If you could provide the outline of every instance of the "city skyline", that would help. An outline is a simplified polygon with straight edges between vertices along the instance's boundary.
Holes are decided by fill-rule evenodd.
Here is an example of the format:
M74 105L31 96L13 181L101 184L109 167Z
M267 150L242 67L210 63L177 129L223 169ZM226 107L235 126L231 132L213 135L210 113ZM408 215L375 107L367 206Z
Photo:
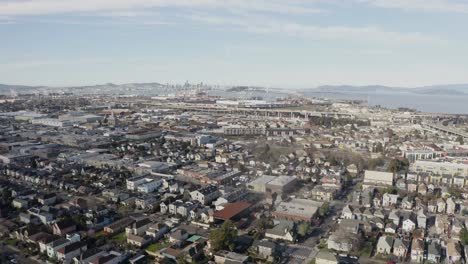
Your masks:
M468 54L467 36L460 33L467 21L468 4L458 1L429 0L393 1L380 0L326 1L219 1L207 0L185 1L145 0L131 1L119 0L71 1L37 0L0 2L0 33L4 38L0 52L0 83L14 84L60 86L87 85L106 83L159 82L164 83L203 82L224 85L251 85L292 88L305 88L328 84L370 85L375 84L408 87L447 83L468 83L468 65L462 54Z

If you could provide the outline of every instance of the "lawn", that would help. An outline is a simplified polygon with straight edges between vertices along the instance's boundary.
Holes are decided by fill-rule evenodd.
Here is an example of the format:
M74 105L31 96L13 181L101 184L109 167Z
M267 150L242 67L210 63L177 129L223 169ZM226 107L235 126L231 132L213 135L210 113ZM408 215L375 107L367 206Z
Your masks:
M146 247L146 250L152 252L156 252L162 249L170 246L171 244L168 242L161 242L159 243L155 243L150 245Z
M109 235L103 230L102 230L98 232L94 235L96 239L103 237L105 237Z
M5 244L10 245L15 245L17 241L16 239L7 239L5 242Z
M365 257L371 257L372 249L373 249L373 245L369 243L366 243L358 252L359 255Z
M126 234L125 232L122 232L116 235L111 238L113 242L114 241L118 243L125 243L127 239Z

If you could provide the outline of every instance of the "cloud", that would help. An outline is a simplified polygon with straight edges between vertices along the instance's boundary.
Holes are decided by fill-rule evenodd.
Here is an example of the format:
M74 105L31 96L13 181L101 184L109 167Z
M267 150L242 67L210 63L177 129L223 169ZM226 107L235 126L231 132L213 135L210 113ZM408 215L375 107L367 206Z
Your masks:
M57 66L76 65L92 63L99 63L105 61L94 58L76 58L78 59L62 60L41 60L21 61L4 63L0 63L0 69L4 68L5 69L15 69L17 70L29 68L34 68L50 66Z
M290 21L273 20L264 17L246 16L221 16L199 15L191 15L187 17L196 22L222 26L228 25L241 30L261 34L279 34L291 36L325 40L344 40L356 42L376 43L393 45L398 44L417 44L440 43L446 42L444 40L417 32L402 32L388 31L375 26L363 27L337 26L319 26L307 24L303 24Z
M74 0L14 0L12 1L0 2L0 15L20 16L23 15L42 15L51 14L74 13L104 11L114 11L134 10L150 8L169 7L202 8L242 10L260 12L286 13L289 14L304 14L322 12L322 10L307 4L314 1L303 1L293 0L289 1L273 0L82 0L78 1Z
M468 13L468 3L455 0L357 0L357 2L368 4L375 7L383 8L400 9L410 11L423 11L434 12L457 13Z

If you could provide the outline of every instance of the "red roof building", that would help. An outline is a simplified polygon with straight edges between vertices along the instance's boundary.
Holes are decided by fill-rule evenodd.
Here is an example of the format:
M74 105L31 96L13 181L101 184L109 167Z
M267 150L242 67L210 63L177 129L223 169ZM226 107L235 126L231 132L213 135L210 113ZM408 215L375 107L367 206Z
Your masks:
M228 220L240 217L241 216L249 210L252 205L251 203L239 201L240 202L230 203L224 205L224 209L216 212L214 213L214 217L215 219Z

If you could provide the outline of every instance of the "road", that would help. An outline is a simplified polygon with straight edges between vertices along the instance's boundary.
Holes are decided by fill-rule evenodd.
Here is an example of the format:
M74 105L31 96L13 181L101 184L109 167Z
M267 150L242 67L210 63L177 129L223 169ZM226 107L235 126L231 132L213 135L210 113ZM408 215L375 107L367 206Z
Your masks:
M314 229L309 238L298 245L309 248L310 250L308 257L302 261L303 264L307 264L311 262L315 258L319 251L317 245L319 244L321 237L328 237L328 235L332 229L336 222L334 219L337 219L346 205L347 203L347 195L353 192L357 186L357 184L361 178L361 177L354 179L351 185L346 188L340 193L339 198L341 200L333 200L330 204L330 209L326 217L322 220L322 224Z

